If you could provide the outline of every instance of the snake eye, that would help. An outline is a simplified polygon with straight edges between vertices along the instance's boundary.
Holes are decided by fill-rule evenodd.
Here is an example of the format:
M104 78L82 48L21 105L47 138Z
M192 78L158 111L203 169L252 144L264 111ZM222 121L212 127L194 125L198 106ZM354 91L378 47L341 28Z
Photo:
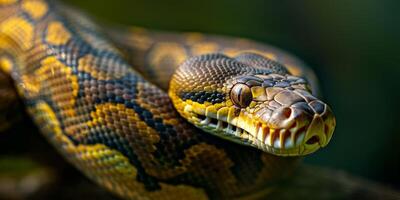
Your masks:
M251 103L252 99L252 95L250 87L244 84L238 83L240 84L233 85L235 86L231 89L230 96L231 99L235 105L242 108L247 106Z

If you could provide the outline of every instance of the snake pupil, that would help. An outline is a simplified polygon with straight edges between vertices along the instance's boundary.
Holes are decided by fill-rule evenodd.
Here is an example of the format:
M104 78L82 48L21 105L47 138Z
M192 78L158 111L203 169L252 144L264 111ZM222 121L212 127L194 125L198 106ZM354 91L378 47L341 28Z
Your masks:
M230 96L232 100L235 105L241 108L248 106L251 102L252 100L252 96L250 87L244 84L239 83L234 86L231 91Z

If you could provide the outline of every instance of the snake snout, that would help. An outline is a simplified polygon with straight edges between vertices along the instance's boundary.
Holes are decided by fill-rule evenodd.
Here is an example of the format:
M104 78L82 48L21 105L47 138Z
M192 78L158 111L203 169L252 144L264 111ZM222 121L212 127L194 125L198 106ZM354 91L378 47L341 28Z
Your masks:
M330 107L326 104L319 100L315 100L307 103L304 103L301 110L307 116L307 120L304 120L304 118L298 118L294 120L298 123L303 122L303 127L305 127L304 138L301 142L300 147L301 154L305 155L311 153L315 151L321 147L325 147L329 142L332 136L335 125L335 119ZM302 114L298 116L303 116Z
M260 117L261 122L269 129L265 129L262 133L265 139L262 144L268 146L267 148L271 148L277 154L283 154L287 155L294 154L298 154L303 155L311 153L322 147L326 146L332 136L335 125L335 118L329 106L311 95L309 92L301 90L285 90L280 92L270 101L264 102L264 105L269 105L264 108L259 110L255 115Z

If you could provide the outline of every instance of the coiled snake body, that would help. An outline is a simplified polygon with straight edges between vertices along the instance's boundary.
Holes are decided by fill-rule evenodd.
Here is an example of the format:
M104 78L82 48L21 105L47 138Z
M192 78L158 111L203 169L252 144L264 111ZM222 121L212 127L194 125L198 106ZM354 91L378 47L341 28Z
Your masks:
M81 13L56 3L39 0L2 0L0 4L0 68L12 77L32 117L45 136L63 156L93 181L125 199L204 199L261 198L274 184L292 171L300 156L310 153L327 144L335 126L335 120L329 107L310 94L316 92L316 84L311 72L298 60L275 48L245 40L201 35L197 33L180 34L156 33L137 28L122 32L102 30ZM169 88L169 97L165 91Z

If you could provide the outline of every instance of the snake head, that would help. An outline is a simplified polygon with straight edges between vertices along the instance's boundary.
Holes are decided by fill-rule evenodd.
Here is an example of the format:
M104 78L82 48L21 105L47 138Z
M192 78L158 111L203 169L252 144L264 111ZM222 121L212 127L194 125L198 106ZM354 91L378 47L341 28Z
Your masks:
M245 53L233 58L220 54L211 54L194 57L187 60L177 69L171 80L169 94L178 112L191 123L205 131L226 139L245 145L253 146L266 152L282 156L296 156L309 154L327 145L331 138L336 124L334 116L329 106L312 95L309 84L304 78L292 76L284 66L274 61L259 55L251 53Z

